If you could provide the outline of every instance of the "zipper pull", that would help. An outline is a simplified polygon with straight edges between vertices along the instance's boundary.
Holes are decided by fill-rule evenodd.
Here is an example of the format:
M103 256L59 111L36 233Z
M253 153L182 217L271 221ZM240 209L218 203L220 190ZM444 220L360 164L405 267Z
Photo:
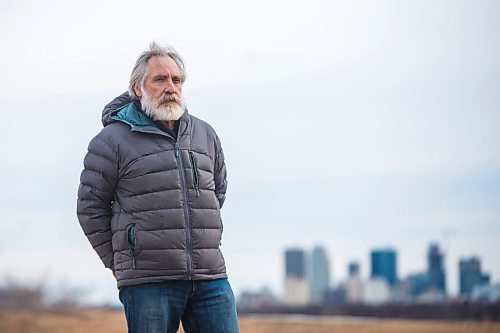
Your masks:
M177 159L179 157L179 153L180 151L179 147L176 146L175 149L175 155Z

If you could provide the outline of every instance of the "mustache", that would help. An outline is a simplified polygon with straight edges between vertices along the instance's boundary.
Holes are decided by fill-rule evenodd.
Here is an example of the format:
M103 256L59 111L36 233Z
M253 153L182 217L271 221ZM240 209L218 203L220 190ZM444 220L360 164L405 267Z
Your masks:
M173 93L164 93L158 100L158 105L168 104L169 103L174 102L179 105L181 105L181 100L179 96L177 94Z

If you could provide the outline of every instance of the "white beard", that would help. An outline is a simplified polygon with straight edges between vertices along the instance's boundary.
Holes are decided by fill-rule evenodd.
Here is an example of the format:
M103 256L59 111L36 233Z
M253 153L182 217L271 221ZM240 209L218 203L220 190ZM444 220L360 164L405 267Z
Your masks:
M142 88L143 95L140 101L143 109L144 113L152 119L156 121L175 121L181 118L185 111L185 104L184 99L180 98L176 94L170 95L162 95L159 99L154 99Z

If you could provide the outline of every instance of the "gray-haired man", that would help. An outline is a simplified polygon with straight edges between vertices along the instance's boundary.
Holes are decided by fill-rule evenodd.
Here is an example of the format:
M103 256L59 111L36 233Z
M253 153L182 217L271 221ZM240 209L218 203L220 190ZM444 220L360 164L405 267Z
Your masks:
M148 50L140 55L132 72L128 93L121 95L105 107L102 118L104 128L90 143L85 159L78 195L77 215L84 232L106 267L111 269L116 277L130 332L176 332L181 321L186 332L238 332L235 300L227 278L224 260L219 247L222 233L220 210L224 202L227 184L224 157L219 139L211 126L187 112L182 95L182 88L185 78L185 70L182 58L171 47L161 47L153 42Z

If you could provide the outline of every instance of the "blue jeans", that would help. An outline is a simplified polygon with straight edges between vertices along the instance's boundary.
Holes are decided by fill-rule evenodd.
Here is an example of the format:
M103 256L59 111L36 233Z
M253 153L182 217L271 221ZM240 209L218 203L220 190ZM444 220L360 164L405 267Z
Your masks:
M124 306L129 333L176 333L181 320L186 333L239 333L235 299L229 283L227 279L219 279L217 280L183 281L171 281L159 283L151 283L121 287L119 294L120 300Z

